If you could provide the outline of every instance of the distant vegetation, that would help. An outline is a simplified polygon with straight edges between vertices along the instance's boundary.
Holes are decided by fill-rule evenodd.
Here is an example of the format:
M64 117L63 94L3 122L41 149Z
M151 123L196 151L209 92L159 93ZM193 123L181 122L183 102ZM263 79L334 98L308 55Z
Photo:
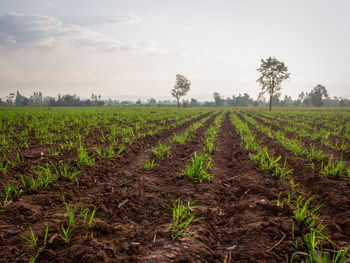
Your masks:
M18 92L7 95L5 100L0 100L0 107L16 107L31 106L38 107L42 106L47 107L56 107L60 106L67 107L75 107L126 106L141 106L145 107L149 106L168 107L177 107L177 100L157 100L153 98L146 101L136 100L138 101L124 101L108 99L109 100L102 100L101 96L92 94L91 99L83 100L76 95L72 95L68 94L64 95L59 95L56 97L44 96L42 92L34 92L29 98L22 95ZM331 98L328 94L326 89L323 85L318 85L309 92L303 92L299 94L298 98L294 100L289 96L285 95L282 99L274 95L272 101L272 106L279 107L350 107L350 100L346 98L338 97ZM237 95L232 95L231 97L223 98L218 92L214 92L212 101L201 102L193 98L189 101L185 100L181 103L183 107L248 107L269 106L269 101L262 99L255 100L246 93Z

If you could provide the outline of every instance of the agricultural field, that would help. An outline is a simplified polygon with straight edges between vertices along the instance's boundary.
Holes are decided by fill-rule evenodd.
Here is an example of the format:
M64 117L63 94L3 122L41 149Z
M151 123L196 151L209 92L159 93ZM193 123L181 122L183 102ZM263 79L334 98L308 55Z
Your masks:
M309 110L291 109L269 111L245 108L187 108L183 109L165 108L35 108L31 109L0 109L0 262L265 262L344 262L350 255L350 111L337 109ZM325 261L315 261L322 256Z

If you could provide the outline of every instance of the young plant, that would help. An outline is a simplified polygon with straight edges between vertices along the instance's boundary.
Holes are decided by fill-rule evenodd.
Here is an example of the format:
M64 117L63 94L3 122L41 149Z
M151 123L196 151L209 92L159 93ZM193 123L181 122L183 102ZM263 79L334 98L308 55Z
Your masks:
M175 201L174 202L173 200L171 205L165 205L168 207L172 210L172 222L170 226L166 229L166 232L169 232L173 240L174 240L178 237L186 233L188 235L187 236L191 237L187 230L188 225L192 222L198 221L200 219L198 218L196 219L194 215L191 214L192 210L197 208L200 206L193 206L193 203L189 203L186 205L184 205L180 198Z
M9 163L8 161L4 160L0 160L0 172L2 173L6 173Z
M321 150L316 150L314 146L315 145L310 144L310 148L308 153L307 156L308 161L311 162L318 161L318 162L322 161L325 157L325 156Z
M40 166L40 165L34 168L34 172L36 173L37 177L35 178L29 177L25 177L27 182L25 182L25 180L23 176L21 176L21 180L24 187L28 185L31 189L44 188L49 187L47 186L57 178L57 174L54 174L51 170L51 169L48 163L46 167Z
M295 183L293 179L291 179L289 180L291 189L292 193L293 192L297 189L295 188L299 186L297 185L301 185L299 183Z
M91 227L94 225L94 218L96 213L98 209L98 207L94 207L94 208L90 216L89 223L88 221L88 226Z
M5 187L5 194L3 202L3 206L5 206L8 202L8 201L11 196L13 192L15 196L17 196L19 192L19 188L16 186L12 186L9 182Z
M301 194L297 199L295 205L292 205L295 210L294 211L294 218L296 222L299 227L303 222L306 226L310 227L314 226L315 222L315 220L314 216L315 216L317 211L321 208L322 204L317 206L313 209L311 210L309 209L310 203L313 197L306 199L306 197L302 197Z
M88 218L89 208L90 207L82 207L80 213L80 217L81 217L83 221L83 225L84 227L86 223ZM98 209L98 207L94 207L94 208L90 216L90 218L88 222L88 226L91 227L94 225L94 218L96 213Z
M210 180L210 179L213 175L207 172L212 166L212 159L209 154L203 153L199 155L195 152L194 155L191 159L189 164L186 165L185 169L182 170L182 174L186 176L191 180L197 182L201 182L205 180Z
M343 173L343 171L345 168L345 166L342 160L342 159L339 161L335 161L333 162L330 157L327 165L324 166L322 162L322 166L321 173L322 174L326 176L340 177Z
M332 260L329 252L323 252L322 250L321 243L322 237L318 235L317 231L311 230L311 232L305 235L305 241L308 251L308 253L303 252L299 252L299 251L292 254L291 262L293 262L294 257L297 255L302 255L307 257L306 262L309 263L345 263L350 262L350 258L347 255L348 250L349 252L350 246L344 249L345 250L335 251L333 255Z
M147 159L145 164L142 166L140 167L143 169L147 170L155 168L157 165L154 160L153 158L151 162L149 159Z
M29 227L30 229L30 236L28 237L21 235L22 238L29 244L34 247L37 247L38 243L38 236L35 236L35 235L31 227Z
M164 157L169 158L170 152L170 147L168 147L165 143L161 143L159 140L158 146L154 147L151 148L151 151L155 157L156 156L159 159L164 159Z
M67 225L66 223L66 228L62 223L61 227L63 235L62 234L62 238L67 244L69 241L69 239L71 234L74 229L75 225L75 210L71 210L70 206L65 200L64 196L62 196L64 202L66 207L66 211L65 216L69 218Z
M174 143L184 144L188 139L189 135L189 130L187 129L184 133L180 135L174 134L173 140L173 144Z
M95 162L95 158L94 158L90 156L89 157L87 150L81 147L80 147L77 149L78 153L79 159L80 164L88 166L92 166Z

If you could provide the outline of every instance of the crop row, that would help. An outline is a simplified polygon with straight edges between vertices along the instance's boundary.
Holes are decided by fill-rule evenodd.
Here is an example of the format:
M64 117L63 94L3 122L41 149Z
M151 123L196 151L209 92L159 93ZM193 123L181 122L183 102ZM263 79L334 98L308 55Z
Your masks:
M273 139L288 151L292 152L295 156L300 157L304 157L315 170L318 163L319 165L320 174L325 176L340 177L350 177L350 167L344 164L342 159L338 160L334 160L330 157L326 160L326 155L320 150L316 150L314 146L312 145L308 148L304 146L302 142L297 138L288 138L283 131L280 130L274 131L269 127L258 123L257 121L243 113L242 115L245 120L258 130L272 139Z
M123 133L122 140L115 144L111 143L104 149L100 146L96 146L92 148L85 148L79 136L75 147L70 150L73 154L68 155L66 159L61 155L59 156L61 161L57 162L55 158L53 158L41 164L32 165L26 169L24 174L21 173L12 175L9 173L7 183L4 177L2 181L4 191L1 195L2 199L1 206L6 206L12 196L14 198L18 198L19 194L23 192L24 189L39 189L46 188L54 181L58 178L67 178L73 181L78 185L77 175L82 172L85 168L93 165L97 159L105 159L118 158L122 153L126 149L136 140L140 140L148 136L153 136L165 130L169 130L188 121L199 117L202 113L198 112L187 118L180 119L176 122L162 126L158 126L145 132L137 133L135 132ZM3 168L2 172L5 173L7 169ZM22 163L20 159L18 163Z
M294 248L298 251L292 254L291 263L295 255L302 255L306 257L309 262L331 262L331 253L333 256L333 262L346 262L346 255L350 246L342 250L329 252L325 247L334 245L325 230L326 226L321 221L319 217L319 211L323 205L317 205L312 207L311 202L313 198L308 195L293 179L293 170L287 169L286 159L283 161L281 156L274 156L274 150L269 150L267 146L261 146L260 142L256 140L256 136L247 123L242 121L235 113L231 113L231 118L232 122L241 138L244 146L247 150L251 152L250 159L257 164L259 168L276 176L282 180L288 180L290 184L290 191L280 194L277 200L277 205L289 210L292 212L294 222L292 231ZM306 250L306 252L300 251L301 250ZM282 194L284 197L280 198ZM253 119L248 119L248 121Z

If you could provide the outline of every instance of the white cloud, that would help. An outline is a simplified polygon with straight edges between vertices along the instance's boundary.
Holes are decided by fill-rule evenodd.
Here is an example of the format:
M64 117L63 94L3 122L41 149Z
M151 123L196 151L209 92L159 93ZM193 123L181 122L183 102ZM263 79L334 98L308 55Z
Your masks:
M128 24L132 24L137 23L141 21L141 18L133 14L115 14L108 19L108 23L117 24L123 24L121 23Z
M78 48L92 48L103 51L115 51L126 45L120 41L111 37L95 32L86 29L80 26L64 23L55 18L48 16L28 14L19 14L13 13L11 14L5 14L0 16L0 46L10 49L40 49L49 50L63 47Z

